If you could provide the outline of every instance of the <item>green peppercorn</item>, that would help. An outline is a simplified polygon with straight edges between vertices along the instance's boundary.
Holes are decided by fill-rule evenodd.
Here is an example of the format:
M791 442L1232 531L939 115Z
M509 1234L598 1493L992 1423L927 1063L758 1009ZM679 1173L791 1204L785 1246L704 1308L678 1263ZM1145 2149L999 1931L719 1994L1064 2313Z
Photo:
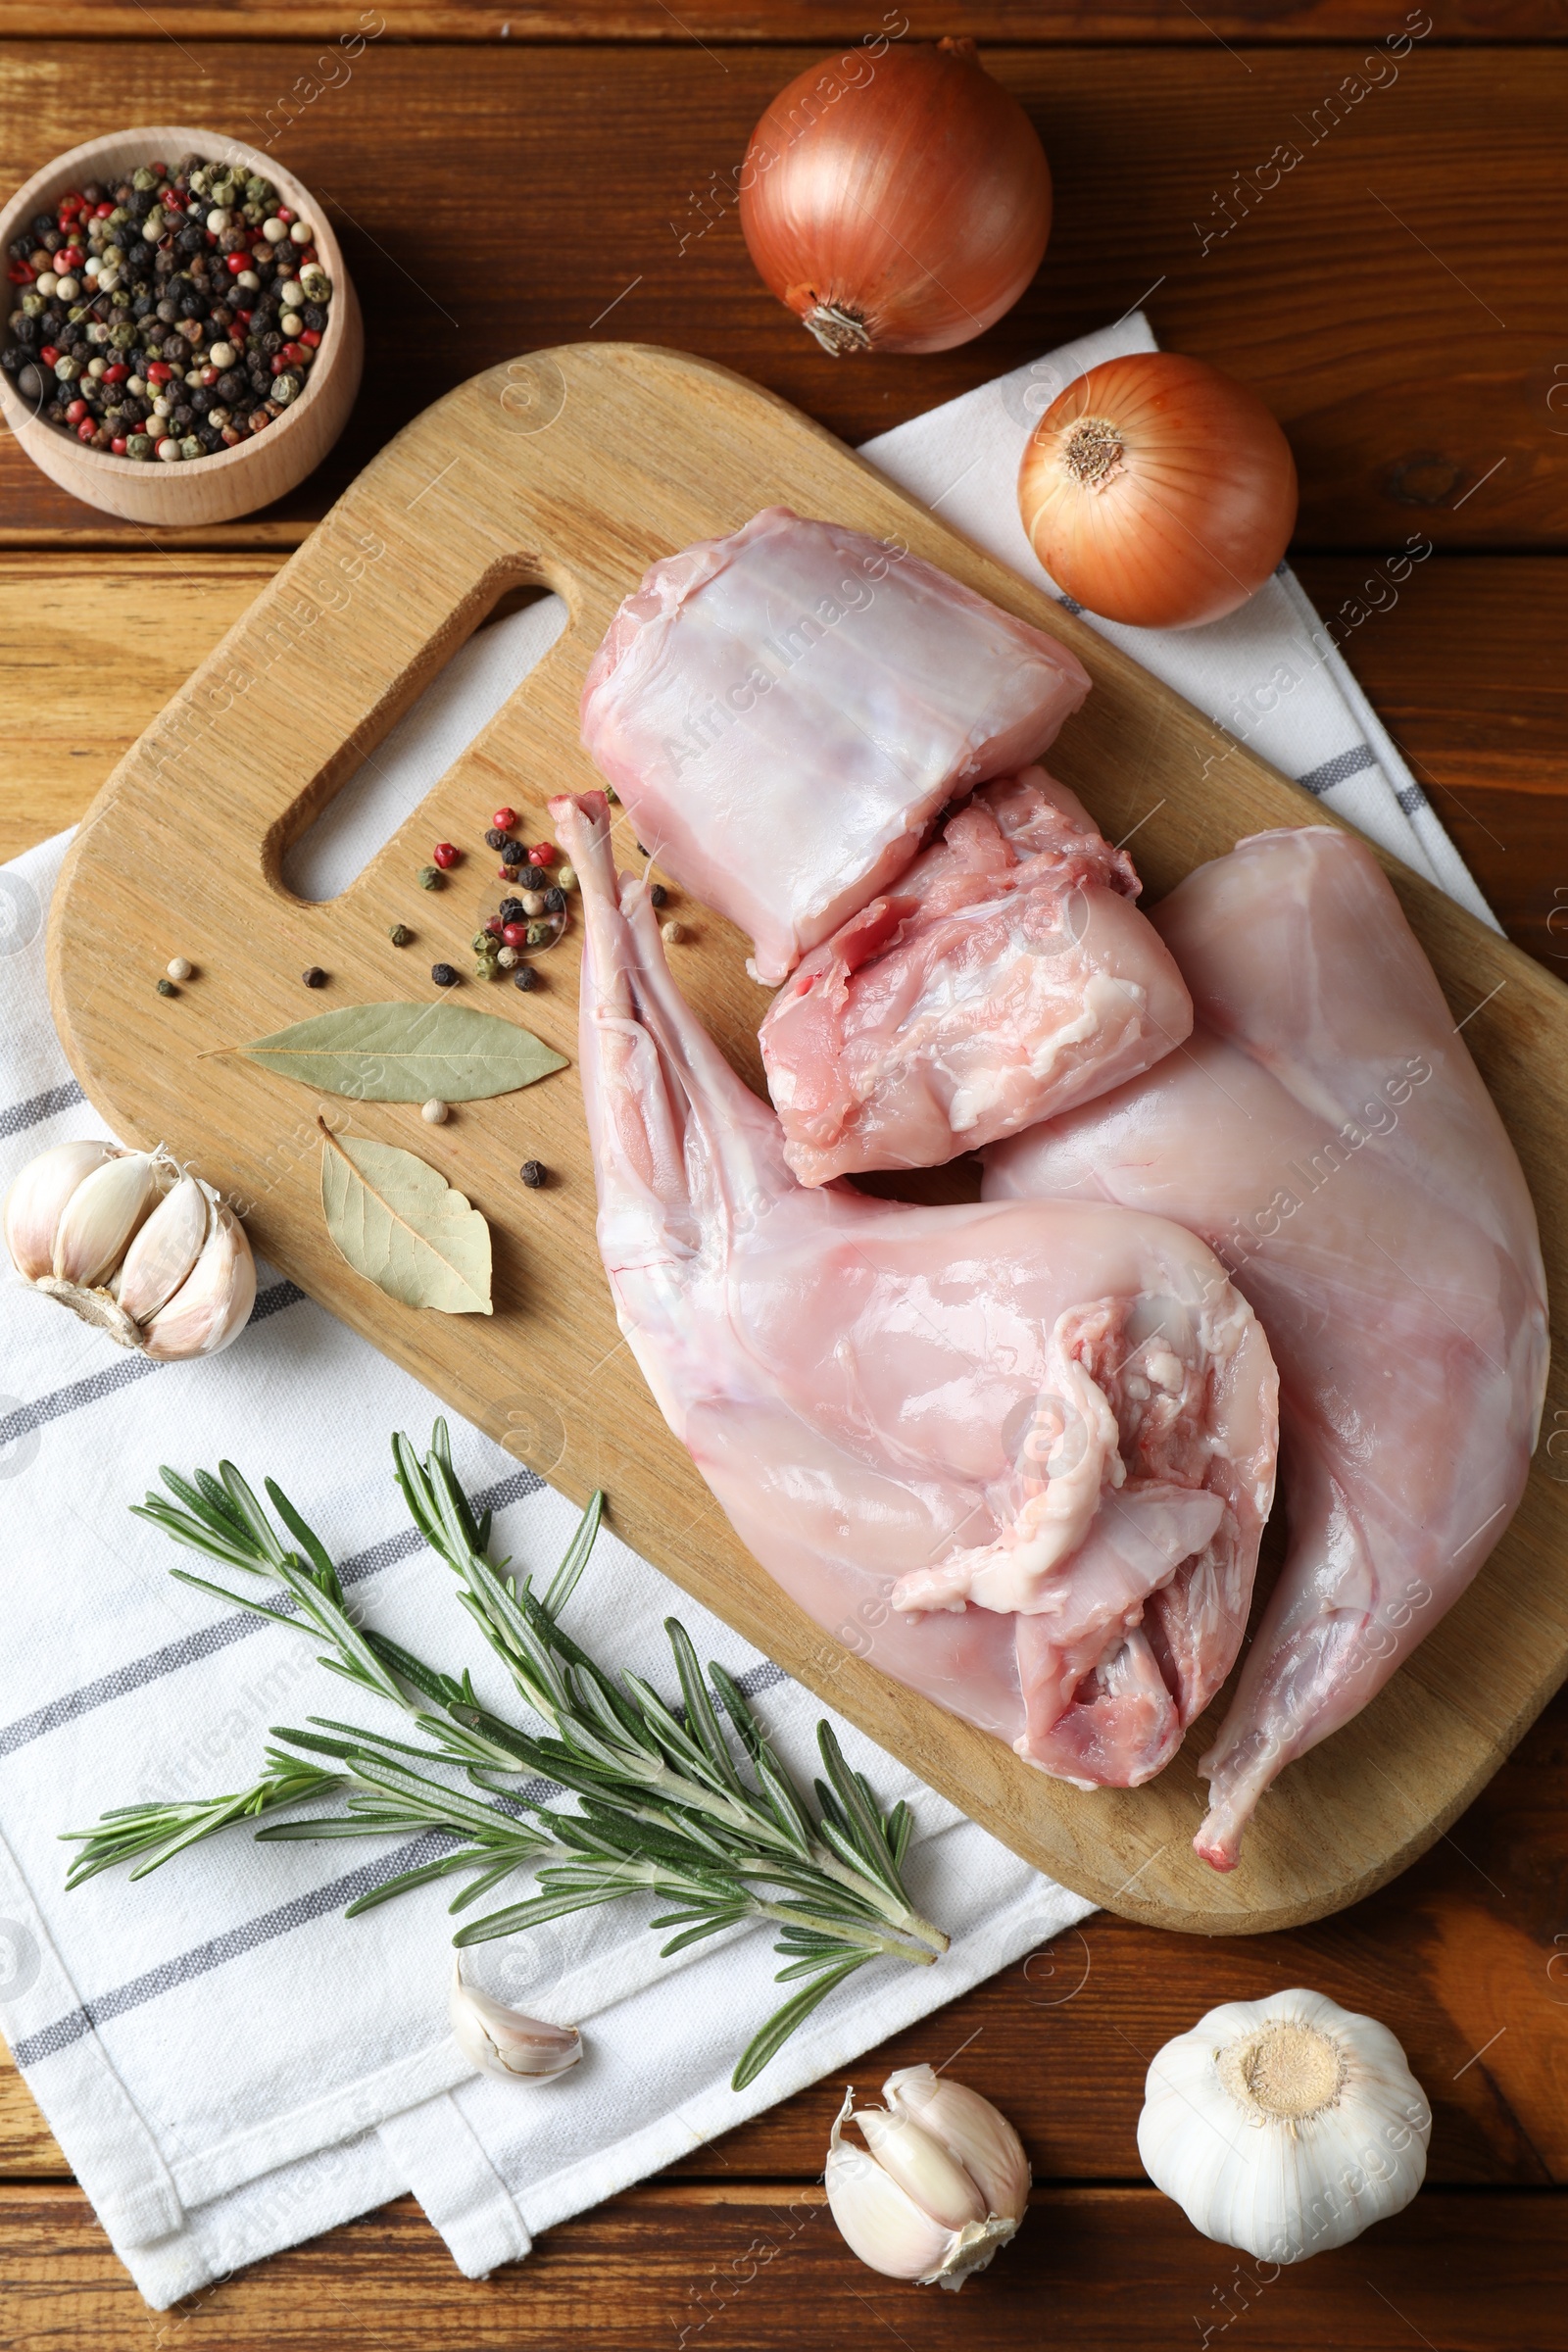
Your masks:
M528 922L526 929L526 946L531 949L537 949L550 944L555 935L554 927L547 919Z
M395 922L390 927L389 936L393 945L400 948L410 945L415 935L410 928L401 922Z
M440 869L431 863L418 868L417 879L420 887L429 891L441 890L445 885L445 877Z
M171 998L176 996L178 992L174 984L165 977L160 977L156 984L157 993L164 997Z

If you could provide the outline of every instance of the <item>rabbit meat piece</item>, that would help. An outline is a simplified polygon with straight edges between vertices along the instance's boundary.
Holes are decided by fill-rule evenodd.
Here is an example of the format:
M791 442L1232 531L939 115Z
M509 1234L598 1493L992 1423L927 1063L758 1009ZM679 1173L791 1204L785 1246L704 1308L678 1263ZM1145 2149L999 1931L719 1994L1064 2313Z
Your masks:
M645 886L615 874L604 796L553 800L550 814L582 882L585 921L580 1067L599 1196L598 1235L621 1328L660 1406L747 1545L787 1593L845 1645L1079 1786L1138 1784L1161 1769L1224 1678L1240 1643L1274 1476L1278 1385L1262 1330L1211 1252L1180 1225L1097 1204L1037 1202L922 1206L870 1199L844 1185L804 1189L787 1168L775 1114L742 1084L673 987Z
M1199 1021L1189 1046L1114 1095L998 1147L988 1159L986 1198L1110 1203L1178 1220L1214 1248L1262 1320L1280 1366L1289 1553L1245 1660L1237 1690L1203 1769L1210 1790L1197 1850L1220 1870L1235 1866L1246 1825L1275 1775L1356 1714L1465 1589L1505 1530L1523 1492L1544 1399L1548 1350L1544 1282L1534 1211L1517 1158L1429 964L1372 853L1349 833L1309 828L1259 835L1189 876L1152 913L1192 991Z
M1129 858L1104 842L1075 797L1037 766L982 787L893 886L804 959L767 1011L760 1030L761 1053L791 1169L808 1186L864 1170L933 1166L1072 1107L1140 1074L1189 1036L1193 1004L1168 950L1133 903L1142 887Z
M582 743L630 814L637 836L672 879L753 937L756 977L771 985L899 876L947 802L1040 756L1090 690L1089 674L1067 649L898 546L774 506L727 537L700 543L657 564L617 612L589 670L581 701Z

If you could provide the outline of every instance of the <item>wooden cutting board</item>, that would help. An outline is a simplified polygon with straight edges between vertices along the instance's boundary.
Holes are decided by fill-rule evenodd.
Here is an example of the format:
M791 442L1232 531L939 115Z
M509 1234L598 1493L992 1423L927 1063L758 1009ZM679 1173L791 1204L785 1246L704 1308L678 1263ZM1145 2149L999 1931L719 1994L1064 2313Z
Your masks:
M1211 1934L1271 1930L1333 1912L1389 1879L1429 1845L1476 1794L1568 1669L1568 1389L1554 1376L1541 1448L1520 1514L1473 1587L1359 1718L1288 1772L1265 1800L1237 1872L1221 1878L1194 1857L1203 1729L1158 1780L1139 1791L1076 1792L879 1673L802 1617L742 1547L655 1407L615 1325L594 1243L594 1192L574 1072L426 1125L416 1107L321 1103L336 1124L417 1151L485 1211L496 1241L493 1319L404 1309L348 1269L322 1228L316 1096L238 1057L197 1058L337 1004L432 994L429 965L446 958L471 976L470 936L502 889L481 836L496 805L514 806L525 840L547 837L546 797L597 781L576 738L579 682L614 608L657 556L738 525L772 501L905 541L918 553L1074 648L1096 682L1051 758L1113 840L1131 833L1152 898L1255 829L1329 821L1326 811L1043 595L974 549L796 411L719 368L654 347L595 344L532 355L480 374L423 414L369 466L111 776L75 839L53 908L49 980L62 1037L87 1096L122 1138L167 1143L240 1203L259 1250L513 1453L579 1501L600 1485L627 1542L1031 1862L1099 1902L1154 1925ZM571 618L552 652L339 900L305 905L280 884L283 854L504 593L530 582L560 591ZM1553 1296L1568 1278L1568 991L1393 860L1390 873L1515 1140L1538 1205ZM745 976L741 936L704 909L682 903L676 977L740 1069L760 1085L755 1031L766 999ZM466 1001L522 1021L576 1060L576 952L570 931L532 996L467 978ZM424 894L415 875L443 837L468 851L444 892ZM155 978L177 953L198 968L175 1000L156 995ZM233 1451L254 1474L266 1471L265 1432L234 1431ZM553 1172L546 1190L525 1191L517 1167L535 1156ZM401 918L417 936L400 952L387 932ZM313 995L299 975L315 963L330 980Z

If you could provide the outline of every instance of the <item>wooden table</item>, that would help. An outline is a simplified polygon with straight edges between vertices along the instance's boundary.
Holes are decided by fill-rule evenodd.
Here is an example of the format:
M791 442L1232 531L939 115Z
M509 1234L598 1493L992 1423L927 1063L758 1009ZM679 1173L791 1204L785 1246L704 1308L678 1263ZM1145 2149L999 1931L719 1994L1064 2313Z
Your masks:
M857 440L1144 302L1163 342L1215 360L1257 386L1290 430L1303 480L1298 567L1513 936L1555 969L1568 962L1568 785L1561 770L1568 605L1568 74L1557 0L1437 0L1410 14L1363 0L1120 0L1108 10L1025 0L862 14L830 0L389 0L359 15L293 0L0 0L0 187L80 139L133 121L189 120L266 144L327 200L366 304L369 365L357 417L327 468L276 511L196 535L159 539L76 507L0 445L0 857L74 820L116 759L368 456L429 397L498 358L600 332L675 344L726 361ZM867 2086L894 2062L946 2058L1015 2117L1035 2159L1035 2213L1015 2247L958 2298L892 2286L849 2258L823 2209L817 2178L840 2086L824 2083L542 2242L527 2265L470 2285L408 2199L208 2291L159 2320L145 2313L16 2076L0 2074L0 2340L24 2346L476 2347L874 2345L1195 2345L1526 2348L1568 2345L1568 1703L1556 1702L1454 1832L1399 1883L1353 1912L1293 1936L1202 1944L1097 1917L858 2067ZM760 289L738 234L730 176L764 99L813 56L879 27L972 31L1039 123L1057 175L1057 226L1035 289L982 341L939 358L832 363ZM1200 2238L1141 2175L1133 2136L1148 2058L1209 2005L1300 1983L1376 2013L1397 2032L1436 2110L1429 2187L1404 2217L1262 2287L1251 2264ZM1379 610L1376 565L1416 532L1439 551ZM1245 178L1286 141L1301 159L1266 196ZM1415 34L1394 79L1362 62L1402 27Z

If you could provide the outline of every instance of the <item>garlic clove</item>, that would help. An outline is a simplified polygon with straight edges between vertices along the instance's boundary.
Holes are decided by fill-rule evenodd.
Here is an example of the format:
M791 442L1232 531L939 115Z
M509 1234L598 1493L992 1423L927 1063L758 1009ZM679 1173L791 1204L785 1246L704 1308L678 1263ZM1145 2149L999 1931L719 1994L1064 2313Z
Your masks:
M153 1157L140 1152L116 1154L86 1176L72 1194L61 1215L54 1243L52 1272L56 1278L89 1290L103 1285L117 1266L129 1240L157 1202L163 1188L165 1171Z
M956 2162L939 2140L906 2116L869 2106L856 2117L873 2158L884 2172L905 2188L929 2217L949 2230L959 2230L966 2222L984 2222L988 2211L980 2190L961 2165Z
M573 2067L581 2057L581 2037L577 2028L557 2026L527 2016L501 2003L476 1987L464 1984L456 1955L449 1996L449 2014L453 2032L466 2056L482 2072L514 2079L550 2079Z
M53 1274L55 1236L66 1205L87 1176L117 1154L115 1146L103 1141L65 1142L32 1158L15 1179L6 1198L4 1217L5 1244L19 1274L31 1283Z
M208 1195L196 1179L187 1174L178 1179L135 1235L123 1259L116 1293L121 1309L136 1322L144 1322L166 1304L193 1269L208 1234L210 1212Z
M883 2094L893 2112L907 2117L935 2138L977 2184L988 2215L1022 2222L1032 2179L1030 2164L1018 2134L1004 2116L988 2100L964 2084L938 2076L928 2064L896 2072L884 2083Z
M843 2126L853 2113L854 2089L850 2090L833 2127L824 2174L827 2201L841 2234L854 2253L870 2268L887 2277L920 2281L938 2275L952 2251L956 2233L932 2218L873 2156L842 2138Z
M256 1267L247 1237L231 1212L214 1200L212 1228L193 1268L180 1288L143 1326L144 1352L158 1360L182 1360L217 1353L236 1336L248 1320L256 1296Z

